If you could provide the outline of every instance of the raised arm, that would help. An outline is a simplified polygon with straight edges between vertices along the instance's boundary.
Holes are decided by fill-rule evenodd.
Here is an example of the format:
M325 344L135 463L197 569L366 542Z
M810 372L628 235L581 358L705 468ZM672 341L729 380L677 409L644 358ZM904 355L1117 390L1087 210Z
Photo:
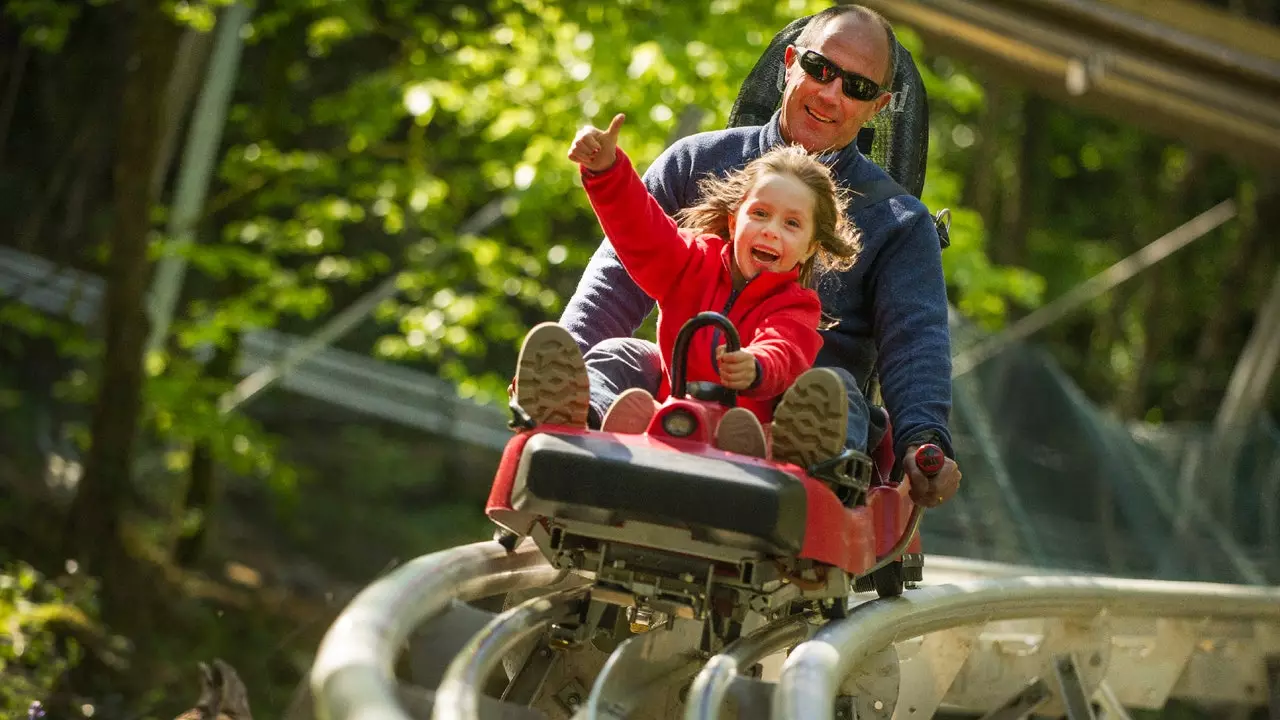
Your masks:
M605 339L632 336L653 309L655 301L639 287L627 272L610 240L606 237L593 255L560 318L560 323L568 329L584 352ZM666 214L673 215L685 204L691 164L685 143L677 143L663 152L644 174L644 182L649 192Z
M667 294L679 281L683 271L694 255L690 240L682 236L677 225L650 194L635 171L628 157L620 148L616 150L616 160L610 168L600 173L583 170L583 182L600 223L625 267L637 285L649 296L661 303Z

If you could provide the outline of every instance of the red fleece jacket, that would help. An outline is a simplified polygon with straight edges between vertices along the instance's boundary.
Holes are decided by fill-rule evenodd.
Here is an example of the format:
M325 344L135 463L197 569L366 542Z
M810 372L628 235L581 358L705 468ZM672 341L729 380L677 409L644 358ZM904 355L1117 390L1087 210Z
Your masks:
M822 309L817 293L798 283L798 268L786 273L762 272L735 293L732 283L733 244L714 234L699 234L678 227L649 193L626 154L619 148L615 165L599 174L580 168L587 193L603 229L632 279L659 305L658 340L663 362L663 379L657 399L662 402L670 395L672 351L679 329L700 311L715 311L727 316L737 329L744 348L758 360L759 375L753 387L738 393L739 405L753 412L764 423L770 422L776 400L814 361L823 343L818 328ZM696 332L689 345L686 380L720 382L714 349L725 342L719 329L706 329Z

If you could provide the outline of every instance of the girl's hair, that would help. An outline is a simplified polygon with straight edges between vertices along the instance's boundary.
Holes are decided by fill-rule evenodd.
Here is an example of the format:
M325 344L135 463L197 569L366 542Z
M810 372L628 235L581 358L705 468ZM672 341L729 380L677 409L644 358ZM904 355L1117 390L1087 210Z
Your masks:
M709 175L699 182L701 197L698 204L681 210L675 217L683 227L702 233L716 234L731 242L728 219L738 211L746 195L764 174L771 173L790 175L810 189L815 197L812 241L820 247L800 268L799 280L804 287L815 288L818 274L822 272L846 270L854 264L861 248L861 233L845 215L849 195L836 184L829 169L797 144L773 149L742 168L722 178Z

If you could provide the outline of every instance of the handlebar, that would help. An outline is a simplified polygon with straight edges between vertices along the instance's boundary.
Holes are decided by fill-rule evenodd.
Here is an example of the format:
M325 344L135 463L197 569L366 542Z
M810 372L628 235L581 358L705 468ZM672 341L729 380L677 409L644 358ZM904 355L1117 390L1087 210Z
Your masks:
M726 352L735 352L741 349L740 337L733 324L722 314L711 311L703 311L687 321L681 328L675 340L672 356L672 387L671 396L678 399L684 398L687 390L686 375L688 345L694 333L706 325L718 325L726 334ZM736 403L736 391L725 387L727 405Z
M903 532L893 547L878 558L874 564L859 576L868 576L899 558L905 551L918 531L925 507L914 503ZM914 454L916 464L928 478L935 477L945 465L945 454L936 444L926 444L919 447Z
M945 463L945 453L936 445L931 443L920 446L914 455L917 467L929 478L935 477L942 469Z

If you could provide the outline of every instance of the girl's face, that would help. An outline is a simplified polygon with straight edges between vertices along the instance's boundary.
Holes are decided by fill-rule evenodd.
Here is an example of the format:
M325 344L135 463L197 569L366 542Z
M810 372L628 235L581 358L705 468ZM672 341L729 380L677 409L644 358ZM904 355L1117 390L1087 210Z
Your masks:
M812 191L794 176L769 172L762 175L744 197L739 209L729 219L728 226L733 242L734 257L738 270L746 281L763 272L787 272L808 259L816 250L813 241L814 212L816 200Z

